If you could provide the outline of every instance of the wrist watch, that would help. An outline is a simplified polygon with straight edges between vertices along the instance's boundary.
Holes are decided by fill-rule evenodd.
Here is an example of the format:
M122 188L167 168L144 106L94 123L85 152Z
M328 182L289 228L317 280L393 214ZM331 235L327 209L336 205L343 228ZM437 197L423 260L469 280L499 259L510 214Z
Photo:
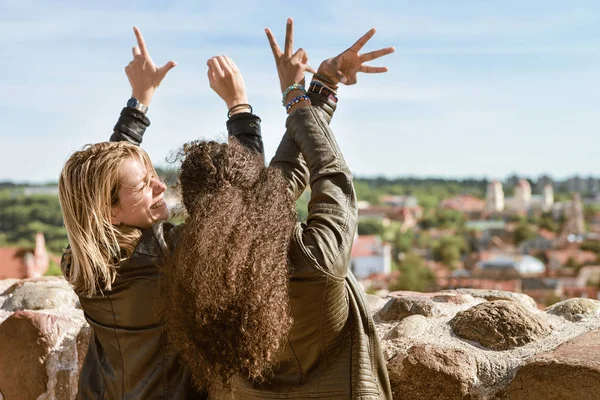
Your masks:
M135 97L131 97L128 101L127 103L127 107L135 109L145 114L146 114L148 110L147 106L139 102Z

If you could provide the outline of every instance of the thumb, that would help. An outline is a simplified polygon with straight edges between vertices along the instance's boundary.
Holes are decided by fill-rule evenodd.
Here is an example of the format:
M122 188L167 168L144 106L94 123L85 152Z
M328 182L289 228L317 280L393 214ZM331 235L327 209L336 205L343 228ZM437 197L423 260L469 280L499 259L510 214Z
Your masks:
M170 70L176 66L177 66L177 63L174 61L168 61L163 67L159 68L159 70L158 71L161 77L162 80Z
M338 70L336 73L336 75L339 80L342 84L346 84L347 83L347 79L345 75L340 71Z
M307 64L304 64L304 70L309 72L313 74L316 74L317 72L314 68Z

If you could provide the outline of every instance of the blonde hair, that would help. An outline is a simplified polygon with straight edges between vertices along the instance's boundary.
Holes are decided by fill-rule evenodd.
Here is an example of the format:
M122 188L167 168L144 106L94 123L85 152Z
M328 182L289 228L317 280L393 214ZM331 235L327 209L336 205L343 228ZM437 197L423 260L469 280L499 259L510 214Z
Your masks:
M104 142L86 146L83 150L75 152L68 160L62 170L59 181L59 200L71 250L71 262L69 271L63 271L76 292L88 296L96 295L98 290L111 290L119 263L131 256L141 236L141 231L137 228L129 226L113 225L111 219L111 208L119 204L118 193L121 186L120 179L121 167L126 160L133 158L140 160L150 172L156 173L148 156L141 148L127 142Z

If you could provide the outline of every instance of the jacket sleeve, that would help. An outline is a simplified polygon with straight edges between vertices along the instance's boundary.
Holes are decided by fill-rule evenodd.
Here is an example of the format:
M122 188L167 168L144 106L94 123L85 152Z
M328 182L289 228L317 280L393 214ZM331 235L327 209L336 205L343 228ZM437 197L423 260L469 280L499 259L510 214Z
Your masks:
M110 141L127 141L136 145L141 145L146 128L150 125L150 120L146 117L144 113L129 107L124 107L110 137Z
M235 137L243 144L249 148L258 152L264 155L264 151L261 133L261 121L258 116L248 113L240 113L232 116L227 122L228 133L229 137ZM124 107L113 131L109 141L126 141L139 146L142 142L146 128L150 125L150 120L140 111L128 107Z
M227 122L228 138L235 138L246 147L255 151L264 156L264 149L261 131L261 121L259 117L251 113L239 113L231 116Z
M294 199L298 199L304 191L308 183L308 176L309 172L305 161L289 130L287 129L275 154L270 163L271 166L281 169L284 175L290 183L289 189L292 194ZM311 103L320 114L325 121L329 124L336 109L336 103L321 94L309 92L308 94L311 99Z
M310 174L311 196L308 206L307 224L298 225L293 237L291 258L302 257L301 264L293 261L293 265L310 265L319 272L341 278L346 277L356 227L357 215L357 203L351 174L324 116L315 106L295 109L288 118L286 125L290 136L304 157Z

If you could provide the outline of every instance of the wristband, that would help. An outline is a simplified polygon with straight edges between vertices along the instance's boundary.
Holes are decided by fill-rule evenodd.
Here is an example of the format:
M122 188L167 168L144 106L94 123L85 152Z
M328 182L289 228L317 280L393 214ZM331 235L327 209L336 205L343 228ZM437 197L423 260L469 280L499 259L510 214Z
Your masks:
M227 114L227 118L231 118L231 113L241 108L248 108L251 110L248 112L253 113L253 110L251 105L249 104L237 104L229 109Z
M335 89L333 90L337 89L337 85L330 79L318 73L315 73L313 76L319 80L327 84L332 86Z
M303 92L304 93L306 93L306 90L304 86L300 84L293 84L285 89L282 96L282 105L285 106L285 101L289 93L294 90L299 90Z
M308 101L309 103L311 102L310 97L305 94L304 95L298 96L293 99L286 105L286 109L287 113L289 113L292 107L298 103L302 101Z

